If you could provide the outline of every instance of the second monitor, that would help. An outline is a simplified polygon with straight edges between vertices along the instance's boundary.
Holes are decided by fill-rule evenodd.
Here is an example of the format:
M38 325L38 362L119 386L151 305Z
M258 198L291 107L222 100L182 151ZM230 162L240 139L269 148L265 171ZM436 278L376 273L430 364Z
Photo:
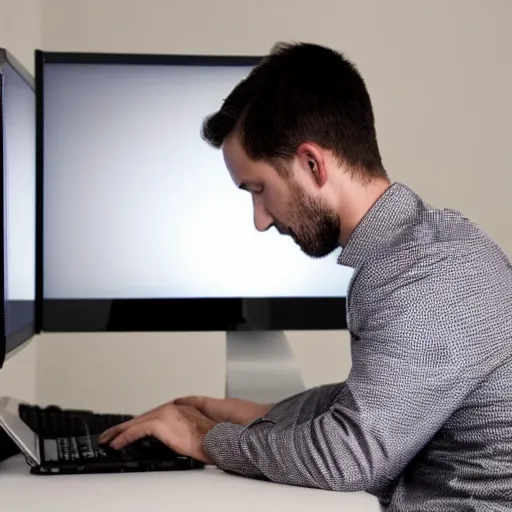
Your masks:
M231 181L220 152L211 148L199 137L202 120L218 108L235 85L260 61L258 57L214 57L84 54L36 52L39 199L38 294L43 303L41 326L44 331L227 331L228 350L232 350L232 375L243 358L266 358L263 346L274 347L273 357L281 357L285 374L290 354L281 338L283 330L346 329L345 299L352 270L336 264L337 253L320 260L310 259L289 239L272 230L261 235L253 226L251 197L238 191ZM233 333L246 332L245 341L237 345ZM258 368L274 366L261 361Z
M37 332L35 325L36 308L35 297L35 267L36 217L35 213L36 193L35 154L35 98L33 78L15 57L5 49L0 48L0 166L2 218L1 224L2 238L2 280L3 296L2 300L3 310L2 337L0 341L0 369L6 359L11 357L25 346Z

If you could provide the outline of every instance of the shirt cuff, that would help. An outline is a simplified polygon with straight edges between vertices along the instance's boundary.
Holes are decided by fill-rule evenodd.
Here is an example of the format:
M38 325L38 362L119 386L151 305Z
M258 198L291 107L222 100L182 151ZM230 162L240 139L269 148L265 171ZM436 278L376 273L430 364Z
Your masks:
M261 478L263 475L255 465L250 461L249 454L244 451L244 438L249 434L251 430L259 426L274 425L273 421L266 418L259 418L247 426L228 423L220 423L213 427L206 435L203 442L203 446L210 460L221 469L227 472L234 473L254 478Z

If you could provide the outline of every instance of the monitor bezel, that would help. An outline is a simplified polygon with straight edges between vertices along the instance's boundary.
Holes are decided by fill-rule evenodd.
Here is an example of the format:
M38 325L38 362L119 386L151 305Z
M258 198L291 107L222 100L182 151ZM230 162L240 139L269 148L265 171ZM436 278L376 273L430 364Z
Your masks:
M189 332L200 331L275 330L347 330L346 311L346 297L317 297L224 298L112 299L96 300L74 299L44 299L43 254L44 208L44 69L47 64L141 65L162 66L255 66L262 60L263 56L224 55L112 53L64 52L35 50L36 115L36 171L37 187L36 294L38 307L36 325L42 331L54 332L161 331ZM255 312L265 311L264 319L250 320L245 312L249 309Z
M14 55L4 48L0 48L0 66L6 63L11 66L14 70L27 84L35 92L35 77L30 74L29 72Z
M2 266L1 275L3 286L3 292L4 296L2 301L4 309L3 313L4 317L1 323L0 364L1 368L9 355L19 350L35 335L39 333L37 326L37 312L40 307L37 300L37 292L34 299L35 318L33 322L22 326L21 328L12 333L8 334L6 324L5 309L7 278L5 266L5 226L3 221L1 227L2 242L1 247ZM4 79L2 70L6 64L35 92L35 79L13 54L9 52L6 48L0 48L0 86L2 93L0 101L0 172L2 181L1 196L1 211L5 215L4 206L5 208L4 197L5 193L4 184L4 136L3 95Z
M5 308L6 294L6 283L5 260L5 232L4 221L5 217L4 204L4 145L3 98L3 84L4 78L1 70L4 60L3 50L0 50L0 173L1 183L0 206L2 214L2 221L0 224L1 237L0 252L2 264L0 272L0 277L3 284L2 291L3 295L2 300L3 318L0 324L0 368L2 368L5 360L6 352L6 312Z

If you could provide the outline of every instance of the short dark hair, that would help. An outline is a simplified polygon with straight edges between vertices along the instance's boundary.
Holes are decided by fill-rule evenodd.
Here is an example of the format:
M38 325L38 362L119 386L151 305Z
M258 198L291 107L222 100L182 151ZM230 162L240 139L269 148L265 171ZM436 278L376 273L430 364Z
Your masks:
M301 143L308 141L332 151L339 161L347 164L350 168L368 178L387 176L382 163L376 136L375 123L371 100L364 81L354 65L339 52L322 46L308 43L277 43L271 51L229 95L219 110L206 118L203 123L201 133L203 139L213 147L220 148L227 136L237 129L241 137L242 146L252 160L277 163L292 157Z

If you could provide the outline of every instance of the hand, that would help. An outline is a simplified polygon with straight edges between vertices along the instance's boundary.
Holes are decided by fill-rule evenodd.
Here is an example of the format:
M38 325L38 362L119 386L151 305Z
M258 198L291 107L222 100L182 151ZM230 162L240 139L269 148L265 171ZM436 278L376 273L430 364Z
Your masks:
M226 422L242 425L246 425L257 419L266 415L273 406L273 404L259 404L254 402L233 398L221 399L202 396L187 396L175 399L172 403L176 405L191 406L195 408L208 418L217 423Z
M170 403L163 405L129 421L106 430L100 437L99 442L103 444L110 444L113 448L118 450L144 437L154 437L179 454L191 457L206 464L212 464L203 447L203 440L208 431L215 426L216 422L204 415L195 408L190 406L181 406Z

